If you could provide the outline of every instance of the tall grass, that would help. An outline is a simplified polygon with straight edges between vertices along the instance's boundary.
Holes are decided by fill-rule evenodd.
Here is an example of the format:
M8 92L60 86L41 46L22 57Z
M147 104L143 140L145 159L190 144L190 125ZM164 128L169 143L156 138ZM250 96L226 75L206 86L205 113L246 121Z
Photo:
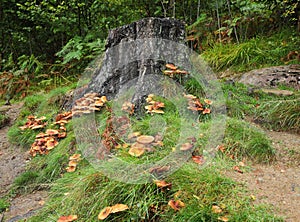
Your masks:
M217 71L222 71L229 68L233 71L238 71L238 72L251 70L252 69L270 66L282 65L288 63L298 63L297 59L290 61L286 61L285 59L288 53L291 51L297 50L299 48L300 40L298 34L292 32L288 30L285 30L280 33L276 33L275 35L268 37L256 37L249 40L240 44L234 43L223 44L219 43L214 44L211 48L206 50L202 55L207 62Z

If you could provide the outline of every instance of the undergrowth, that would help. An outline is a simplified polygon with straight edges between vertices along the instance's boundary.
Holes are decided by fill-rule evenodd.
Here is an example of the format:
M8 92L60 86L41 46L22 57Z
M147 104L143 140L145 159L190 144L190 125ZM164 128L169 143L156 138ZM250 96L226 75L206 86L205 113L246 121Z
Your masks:
M270 66L282 65L287 64L298 64L299 62L296 58L292 58L288 59L287 56L291 51L297 51L300 41L299 34L288 29L281 32L268 37L263 36L261 37L255 37L239 44L235 43L229 43L225 44L219 43L214 44L212 47L203 52L202 56L215 70L219 71L223 71L226 69L236 72L248 71L253 69L265 67Z

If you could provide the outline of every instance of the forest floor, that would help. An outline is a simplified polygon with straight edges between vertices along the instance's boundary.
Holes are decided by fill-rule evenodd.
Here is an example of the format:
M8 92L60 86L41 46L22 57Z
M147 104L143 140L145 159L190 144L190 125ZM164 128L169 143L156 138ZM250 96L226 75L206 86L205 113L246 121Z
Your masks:
M10 144L7 137L7 133L10 127L17 118L19 114L21 108L23 104L19 103L11 106L2 106L0 109L4 112L9 116L10 120L9 124L5 126L0 129L0 198L1 198L8 194L13 185L14 179L24 171L26 170L26 163L29 159L28 151L20 147ZM10 200L10 207L8 211L0 215L0 222L2 222L5 215L5 221L11 222L18 221L25 218L30 216L37 209L41 208L47 196L47 192L43 191L34 191L33 193L22 195L13 196Z
M260 204L263 203L274 206L274 213L284 217L286 222L296 222L300 216L300 139L300 135L284 132L277 132L265 130L266 134L270 138L277 153L276 160L269 164L253 164L249 163L249 170L241 174L232 170L224 172L225 175L232 178L238 182L246 186L255 199L255 202ZM0 109L5 111L9 116L11 120L8 125L0 129L0 198L8 194L11 187L16 176L26 170L26 161L28 161L28 151L16 146L9 144L7 134L9 128L17 117L23 104L15 104L11 106L1 107ZM5 221L12 222L21 220L32 215L36 210L41 208L46 201L47 191L34 191L34 193L16 196L10 199L10 206L9 210L0 215L0 222L4 221L5 215Z

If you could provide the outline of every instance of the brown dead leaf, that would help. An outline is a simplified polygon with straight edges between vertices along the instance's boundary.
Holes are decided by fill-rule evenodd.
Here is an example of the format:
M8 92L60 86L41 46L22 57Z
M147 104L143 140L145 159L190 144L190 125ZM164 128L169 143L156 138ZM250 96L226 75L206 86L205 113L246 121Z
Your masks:
M176 200L176 201L172 199L172 200L169 201L168 204L170 207L176 211L178 211L182 208L186 206L185 205L182 201L178 200Z
M204 162L204 157L201 155L195 155L197 156L192 156L192 160L196 163L201 165L204 164L205 160Z
M238 166L234 166L233 169L237 172L243 174L243 172Z
M157 186L159 188L165 188L169 190L171 189L172 185L172 183L167 183L166 181L162 180L155 180L154 182Z

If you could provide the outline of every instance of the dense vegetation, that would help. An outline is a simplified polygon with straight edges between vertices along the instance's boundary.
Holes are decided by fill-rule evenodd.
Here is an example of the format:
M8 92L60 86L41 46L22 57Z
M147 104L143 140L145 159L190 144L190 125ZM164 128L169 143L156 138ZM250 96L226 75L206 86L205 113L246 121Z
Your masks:
M1 104L14 96L12 102L21 98L24 104L18 119L10 129L8 135L10 142L23 147L28 150L37 137L44 129L19 129L26 123L28 115L45 116L48 122L47 128L53 128L57 114L61 112L62 101L66 93L76 88L77 81L89 62L103 52L108 30L148 16L174 17L185 21L187 33L186 43L202 55L217 72L221 71L240 72L260 67L283 64L299 63L300 27L299 15L300 3L296 0L151 0L138 1L128 0L71 0L67 1L41 0L2 0L0 7L0 94ZM119 203L123 203L129 206L129 210L112 215L106 221L228 221L284 221L271 212L271 206L254 205L255 196L242 185L228 178L225 171L249 171L253 162L270 163L275 160L275 148L263 132L245 121L246 117L265 121L265 125L273 129L299 131L299 93L294 90L294 95L287 100L258 91L250 93L245 85L220 80L226 101L227 111L225 135L218 147L215 163L203 170L200 163L190 158L184 166L164 180L173 185L165 190L158 187L155 183L137 184L128 184L112 180L98 171L84 158L79 162L75 172L67 172L69 158L75 153L81 153L72 125L73 119L66 126L67 137L60 139L58 145L46 155L38 155L29 161L26 172L17 177L9 194L0 200L0 212L7 210L12 197L37 190L44 189L49 191L49 198L43 209L28 221L56 221L62 215L77 215L80 221L97 221L98 214L104 207ZM158 152L151 153L139 158L128 155L128 146L113 151L129 162L146 161L151 158L159 159L164 152L172 152L173 141L179 136L175 126L178 121L178 113L171 108L171 102L166 101L165 113L161 118L172 124L164 141L164 147L157 148ZM151 116L145 113L142 118L134 119L133 129L147 135L152 133L149 128ZM202 87L189 80L184 86L188 92L201 97ZM201 157L206 139L205 133L198 138L200 141L192 156ZM186 205L183 209L175 211L167 205L170 199L181 200ZM103 110L95 115L102 121L108 118L111 105L109 101ZM213 122L208 118L198 124L205 129L213 126ZM7 116L0 114L0 126L7 121ZM97 129L102 136L108 124Z
M30 1L22 0L18 1L2 0L0 7L0 67L1 77L0 98L10 97L14 94L24 97L35 87L47 89L63 84L69 83L72 79L77 77L91 60L103 50L108 30L148 16L173 17L186 21L188 31L187 38L189 45L204 55L216 70L224 70L231 67L235 71L241 71L256 67L297 62L296 58L299 54L288 55L291 51L296 51L300 43L299 36L300 23L299 18L299 11L300 3L296 0L263 0L259 1L249 0L216 0L212 1L190 0L174 0L166 1L159 0L141 1L125 0L89 1L85 0L57 1L34 0Z

